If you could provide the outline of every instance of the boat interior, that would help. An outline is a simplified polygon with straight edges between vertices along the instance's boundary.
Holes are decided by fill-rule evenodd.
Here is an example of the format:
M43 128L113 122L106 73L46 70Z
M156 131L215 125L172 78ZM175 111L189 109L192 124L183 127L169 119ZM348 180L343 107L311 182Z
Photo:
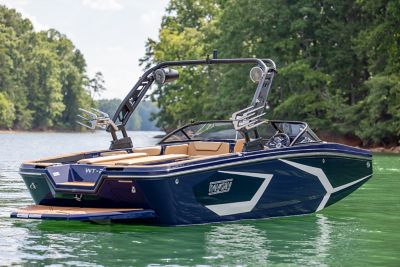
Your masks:
M187 125L172 132L164 137L157 145L153 146L123 149L100 151L92 151L58 156L58 157L45 158L35 161L26 162L26 164L33 165L37 168L45 168L49 166L63 164L77 164L92 165L110 167L133 167L138 166L142 167L149 166L171 165L185 161L196 161L205 159L232 155L240 153L258 150L266 150L280 148L312 142L320 142L317 136L309 129L308 125L302 122L270 122L262 136L252 136L247 139L234 129L231 121L213 121L211 122L200 122Z
M37 167L46 167L59 164L75 164L73 163L81 164L107 166L122 166L120 167L151 165L151 166L182 161L201 159L238 153L242 151L245 143L245 139L238 139L235 143L225 142L216 142L198 141L181 144L161 145L122 150L108 151L94 151L72 154L62 155L50 158L44 158L34 161L25 162L25 164L34 165Z
M111 133L112 139L110 149L106 151L94 151L53 157L25 163L33 165L37 168L46 168L53 165L92 165L110 167L140 167L160 165L202 160L228 156L248 152L282 148L312 142L320 142L319 138L311 131L306 123L293 121L274 121L264 119L266 103L276 70L276 64L270 59L245 58L233 59L218 59L216 50L214 51L212 60L209 56L206 60L195 60L163 62L147 70L124 99L117 109L112 119L105 113L96 109L87 110L81 109L82 114L78 116L80 125L92 130L99 128L104 129ZM125 127L130 117L152 84L156 82L161 86L166 83L170 83L179 78L179 72L168 67L177 66L208 65L213 64L257 64L250 71L250 78L257 86L251 105L232 114L231 120L209 121L197 122L186 125L166 135L156 146L137 148L133 148L133 141L128 135Z

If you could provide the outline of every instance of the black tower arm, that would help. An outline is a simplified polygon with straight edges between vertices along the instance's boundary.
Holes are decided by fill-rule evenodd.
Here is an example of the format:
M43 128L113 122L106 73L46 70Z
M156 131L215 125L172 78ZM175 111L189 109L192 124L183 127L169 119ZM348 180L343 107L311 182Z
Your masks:
M167 67L178 66L205 65L220 64L256 64L262 69L263 73L267 73L271 70L275 71L276 67L275 63L269 59L246 58L230 59L216 59L216 53L214 53L214 58L208 58L204 60L195 60L169 61L163 62L147 70L141 77L121 103L112 119L117 129L109 126L107 129L111 134L113 139L111 143L110 149L115 149L132 148L132 142L126 131L125 127L130 117L154 81L154 71ZM256 95L263 95L262 90L264 86L265 76L263 76L258 85ZM118 130L122 133L122 137L120 139L117 135ZM258 97L255 96L254 102Z

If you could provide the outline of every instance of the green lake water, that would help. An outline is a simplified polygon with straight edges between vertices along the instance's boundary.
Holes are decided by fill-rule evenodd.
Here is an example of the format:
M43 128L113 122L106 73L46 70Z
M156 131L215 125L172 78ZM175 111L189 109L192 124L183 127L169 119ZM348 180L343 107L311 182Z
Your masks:
M37 266L246 266L400 266L400 156L376 154L373 161L374 174L373 178L351 195L340 202L315 214L302 216L183 227L163 227L124 225L120 224L102 225L80 222L10 219L8 214L17 208L32 204L32 200L18 172L21 161L67 152L108 147L109 136L103 132L79 134L71 133L30 133L0 134L0 266L18 265ZM134 143L145 145L155 143L157 139L151 138L158 132L133 132Z

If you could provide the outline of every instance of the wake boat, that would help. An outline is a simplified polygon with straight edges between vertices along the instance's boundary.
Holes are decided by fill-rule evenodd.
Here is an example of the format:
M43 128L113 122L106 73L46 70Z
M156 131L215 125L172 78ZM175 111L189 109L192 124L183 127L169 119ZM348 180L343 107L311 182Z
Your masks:
M35 203L12 213L11 217L17 218L82 220L99 222L118 221L145 224L168 225L183 225L307 214L316 212L341 200L366 182L372 175L372 154L368 151L340 144L321 141L304 121L265 120L267 101L273 79L277 72L275 63L269 59L246 58L230 59L218 59L215 52L213 57L202 60L171 61L161 63L147 70L119 106L113 118L97 110L85 111L79 123L92 129L100 127L110 132L113 138L109 149L63 155L25 162L20 166L20 173ZM211 66L219 64L253 64L249 77L258 85L250 106L232 114L230 120L197 122L186 125L166 135L157 145L149 147L134 147L125 127L128 120L153 83L164 84L179 79L179 73L170 67L183 67L201 65Z

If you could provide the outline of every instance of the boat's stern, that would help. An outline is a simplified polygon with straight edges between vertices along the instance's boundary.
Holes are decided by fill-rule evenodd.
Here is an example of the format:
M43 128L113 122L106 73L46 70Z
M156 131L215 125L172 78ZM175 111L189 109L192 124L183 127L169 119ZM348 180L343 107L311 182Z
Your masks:
M68 206L97 207L118 207L141 208L146 208L147 204L141 191L135 181L123 179L106 179L106 171L104 166L100 166L81 164L63 164L44 167L28 165L25 164L21 166L20 173L30 193L36 204L43 205Z
M128 179L105 179L105 167L81 164L63 164L47 166L30 164L23 164L20 169L20 173L36 205L33 205L23 208L11 213L11 217L16 218L43 219L58 220L62 219L73 220L93 221L100 222L113 220L124 221L141 221L146 220L151 221L155 219L156 215L155 211L149 208L139 187L134 180Z

